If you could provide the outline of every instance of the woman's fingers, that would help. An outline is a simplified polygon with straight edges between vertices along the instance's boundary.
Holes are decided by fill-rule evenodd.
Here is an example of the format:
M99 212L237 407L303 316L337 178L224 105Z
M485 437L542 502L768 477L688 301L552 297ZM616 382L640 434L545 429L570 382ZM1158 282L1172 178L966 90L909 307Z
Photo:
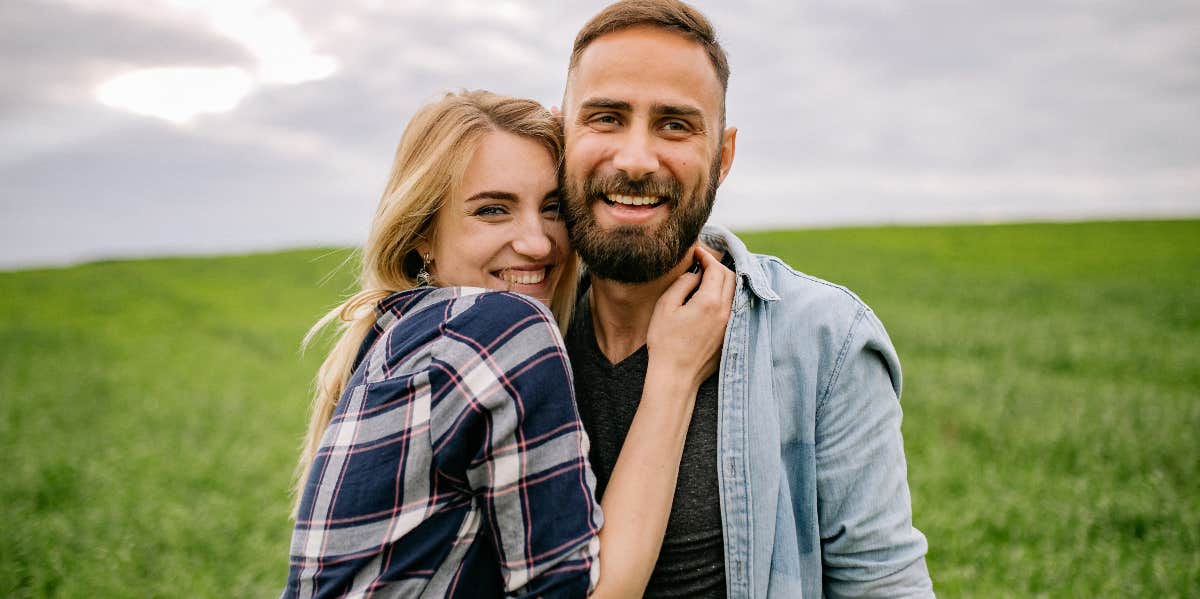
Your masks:
M703 277L697 290L689 302L696 301L698 307L704 310L713 310L721 308L724 304L731 302L732 292L726 293L725 291L734 279L733 273L723 265L709 252L697 246L694 250L694 254L701 264Z
M690 293L692 293L702 281L703 270L695 273L688 271L678 277L667 289L661 296L661 301L670 306L678 306L683 304ZM694 254L696 249L689 250Z
M673 326L687 329L691 335L712 328L723 329L727 321L736 280L735 274L723 265L705 249L697 245L691 248L690 257L702 266L697 273L686 272L678 277L659 298L656 311L659 317L652 320L652 326L656 324L663 328Z
M737 277L705 249L697 245L690 249L691 258L701 266L698 273L684 273L666 289L656 305L647 335L651 361L674 373L682 379L691 380L697 384L717 370Z

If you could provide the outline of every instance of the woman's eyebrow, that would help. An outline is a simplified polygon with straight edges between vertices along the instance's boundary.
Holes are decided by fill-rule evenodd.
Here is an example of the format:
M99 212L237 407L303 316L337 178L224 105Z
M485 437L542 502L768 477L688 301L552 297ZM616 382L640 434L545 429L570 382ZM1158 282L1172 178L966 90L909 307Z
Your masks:
M476 193L466 199L466 202L478 201L487 199L496 200L516 201L518 197L514 193L502 191L489 190Z

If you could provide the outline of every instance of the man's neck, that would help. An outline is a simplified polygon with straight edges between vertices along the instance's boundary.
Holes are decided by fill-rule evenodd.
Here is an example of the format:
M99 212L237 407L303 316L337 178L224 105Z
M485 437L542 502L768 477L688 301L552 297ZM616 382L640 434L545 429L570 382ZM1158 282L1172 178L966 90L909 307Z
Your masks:
M693 265L690 251L683 259L664 275L645 283L630 284L592 276L590 287L590 310L596 340L600 349L609 361L615 365L645 345L648 327L657 301L667 288ZM721 254L705 246L701 246L719 258Z

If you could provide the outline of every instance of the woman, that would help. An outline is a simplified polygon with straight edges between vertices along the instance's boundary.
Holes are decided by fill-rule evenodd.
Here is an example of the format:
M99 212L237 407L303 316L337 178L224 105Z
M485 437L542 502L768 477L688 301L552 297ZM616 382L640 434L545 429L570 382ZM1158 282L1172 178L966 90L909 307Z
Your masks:
M706 252L694 252L704 270L680 277L659 300L648 335L650 362L641 405L602 506L607 522L602 528L585 439L573 401L571 377L558 327L567 324L575 297L576 259L560 216L557 177L562 151L559 126L538 103L481 92L453 93L417 112L404 133L363 253L362 290L317 323L309 337L337 318L344 331L318 373L313 415L301 463L287 597L384 595L423 596L640 596L649 578L665 531L684 437L698 385L716 369L734 278Z

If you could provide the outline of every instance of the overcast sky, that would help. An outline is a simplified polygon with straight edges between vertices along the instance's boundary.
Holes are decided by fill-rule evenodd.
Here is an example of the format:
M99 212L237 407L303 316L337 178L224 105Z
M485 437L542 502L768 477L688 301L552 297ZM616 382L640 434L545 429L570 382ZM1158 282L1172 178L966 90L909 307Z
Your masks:
M93 258L188 253L219 253L323 244L358 244L364 234L404 124L418 105L456 87L483 88L558 104L573 35L604 2L403 1L4 0L0 7L0 269ZM695 1L712 19L731 58L728 121L740 129L734 170L720 192L713 220L740 229L904 222L960 222L1200 215L1200 4L1192 0L1106 0L721 2Z

